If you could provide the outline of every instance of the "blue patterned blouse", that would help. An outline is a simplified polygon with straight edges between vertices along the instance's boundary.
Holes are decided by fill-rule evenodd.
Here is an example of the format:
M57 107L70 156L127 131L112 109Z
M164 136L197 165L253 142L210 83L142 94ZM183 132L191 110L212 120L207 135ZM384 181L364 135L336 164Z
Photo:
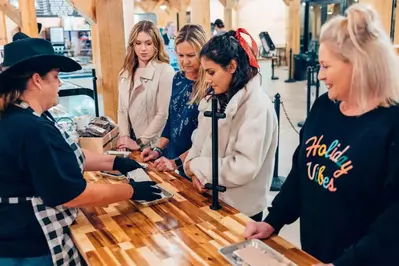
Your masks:
M162 134L162 136L170 140L166 150L164 152L164 156L170 159L174 159L190 149L192 144L191 139L191 135L198 125L198 117L199 113L198 108L198 104L189 104L192 91L193 81L186 78L183 72L179 71L174 75L171 99L169 109L169 114L168 119Z

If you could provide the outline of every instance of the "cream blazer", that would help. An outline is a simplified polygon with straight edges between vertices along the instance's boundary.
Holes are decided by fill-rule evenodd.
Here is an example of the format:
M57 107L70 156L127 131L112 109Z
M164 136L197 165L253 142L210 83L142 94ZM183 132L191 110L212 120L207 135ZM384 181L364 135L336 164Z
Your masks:
M249 82L245 88L236 93L225 108L226 118L219 120L219 137L218 141L219 165L219 184L226 186L227 191L219 194L220 199L247 215L252 216L264 210L267 206L267 197L272 179L278 134L278 122L272 102L261 87L259 74ZM199 106L199 124L192 137L193 143L185 162L185 169L190 160L190 168L202 184L212 183L212 141L211 118L204 116L204 112L211 109L211 100L202 99Z
M169 64L158 62L152 59L145 68L138 68L135 73L133 87L127 72L120 73L119 82L118 124L120 128L120 136L130 136L130 128L132 126L136 137L141 139L144 144L156 145L160 137L167 120L172 87L172 83L175 71Z

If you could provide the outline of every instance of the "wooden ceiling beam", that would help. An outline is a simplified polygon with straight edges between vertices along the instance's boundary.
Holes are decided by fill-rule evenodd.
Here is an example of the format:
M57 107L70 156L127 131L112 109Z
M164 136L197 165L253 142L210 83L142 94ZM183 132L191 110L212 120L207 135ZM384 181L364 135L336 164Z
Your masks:
M8 17L16 24L20 27L22 27L21 12L16 8L9 3L3 0L0 3L0 10L4 12L4 14Z
M183 3L184 4L180 3L183 1L175 0L169 0L169 4L171 7L179 12L182 11L182 6L185 4Z
M73 7L76 11L77 11L91 24L96 23L97 19L96 18L95 0L67 0Z
M98 81L103 95L104 107L104 114L117 121L118 99L118 83L119 73L123 64L126 51L125 46L124 18L123 7L123 0L96 0L96 15L97 21L95 27L93 47L96 46L96 55L92 55L96 57L96 69L100 69L99 73L100 73ZM83 2L88 0L79 0Z
M148 13L153 12L155 8L158 4L160 2L150 1L145 1L141 0L141 1L135 3L145 12Z
M153 10L155 10L159 8L160 8L161 5L165 4L165 0L159 0L155 5L153 8Z
M38 36L38 29L36 11L35 4L35 0L19 0L19 9L21 17L21 31L29 36L33 38L37 38Z
M1 9L0 11L0 45L4 45L8 43L7 29L6 24L5 14Z

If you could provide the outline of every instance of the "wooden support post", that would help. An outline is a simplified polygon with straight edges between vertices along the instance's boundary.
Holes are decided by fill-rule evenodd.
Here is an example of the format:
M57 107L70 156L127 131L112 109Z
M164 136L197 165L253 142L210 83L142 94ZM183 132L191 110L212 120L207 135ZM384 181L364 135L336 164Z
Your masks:
M311 6L311 10L310 11L311 15L310 19L311 25L312 39L318 39L319 33L320 21L320 17L321 13L320 10L320 6L316 5L315 6ZM311 39L310 41L312 41Z
M201 25L204 29L207 35L208 40L211 36L211 32L210 11L210 0L191 0L191 23L197 24Z
M5 14L1 9L0 11L0 45L4 45L8 43L7 33L6 20Z
M109 116L116 121L118 106L118 79L120 70L123 64L126 49L125 48L125 39L123 11L123 0L96 0L95 4L98 32L98 40L100 56L96 66L101 68L102 79L102 88L104 103L104 111L105 115Z
M187 7L186 3L183 2L185 1L181 1L180 3L179 10L178 15L179 13L179 29L181 29L184 25L188 23L187 18Z
M134 25L134 0L123 0L123 8L124 24L124 28L125 46L127 47L129 40L130 31L131 31Z
M226 0L226 4L224 7L224 22L226 30L232 30L233 28L233 7L234 3L233 0Z
M289 53L291 48L292 50L292 54L298 54L300 51L300 24L301 26L300 19L300 9L301 1L299 0L291 0L293 1L289 2L288 11L287 31L286 37L287 41L286 54L287 59L287 63L288 65L290 61L289 57L290 53ZM293 77L294 65L291 68L292 72L291 74ZM293 58L292 60L292 64L294 64L294 60Z
M37 21L35 4L35 0L19 0L19 9L21 13L21 31L31 37L38 37L38 28Z
M90 24L92 24L96 22L95 9L95 0L67 0L74 8L74 9L78 11L80 15L84 17Z
M395 24L394 39L394 43L395 45L399 44L399 5L396 9L395 16Z
M382 21L382 23L388 35L390 35L391 24L392 8L392 0L359 0L359 3L366 4L370 4L376 10L380 17ZM398 30L397 28L394 29Z
M1 0L0 5L0 10L4 12L4 14L8 17L19 27L23 26L22 25L21 19L21 15L20 11L9 3L4 0Z

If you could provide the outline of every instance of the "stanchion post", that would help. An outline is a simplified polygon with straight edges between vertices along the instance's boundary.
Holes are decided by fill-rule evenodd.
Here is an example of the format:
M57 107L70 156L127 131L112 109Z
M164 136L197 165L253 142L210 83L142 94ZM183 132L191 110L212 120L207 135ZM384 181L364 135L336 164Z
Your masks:
M311 95L312 85L314 84L313 79L314 67L312 66L308 66L307 71L307 108L306 106L307 113L306 111L307 116L308 116L310 112L311 102Z
M97 83L96 70L94 69L92 69L93 83L93 96L95 107L95 113L96 117L99 117L99 109L98 98Z
M307 98L306 111L306 115L308 115L310 111L311 92L312 81L313 79L312 77L313 73L312 66L308 66L307 69ZM296 125L299 127L303 127L305 121L301 121Z
M279 149L280 129L280 107L281 101L280 99L281 97L279 93L277 93L274 98L274 107L276 114L278 122L278 128L277 147L275 155L275 159L273 177L270 191L280 191L281 187L285 180L285 178L278 175L279 157Z
M219 185L219 167L218 169L219 162L218 157L219 159L218 152L218 120L226 118L226 114L222 112L218 112L218 101L213 88L209 88L207 95L212 95L212 107L211 111L206 111L204 114L205 117L210 117L212 120L212 183L205 184L206 189L212 190L212 203L210 207L213 210L218 210L222 207L219 202L219 192L225 192L227 187Z
M293 57L292 52L292 47L289 52L289 75L287 80L284 81L287 83L292 83L297 81L294 78L293 80L292 73L292 60L293 62L292 57Z
M275 59L273 56L271 59L271 62L272 60L271 65L272 71L271 80L278 80L279 78L280 77L276 77L275 74L275 65L274 61L275 63Z

